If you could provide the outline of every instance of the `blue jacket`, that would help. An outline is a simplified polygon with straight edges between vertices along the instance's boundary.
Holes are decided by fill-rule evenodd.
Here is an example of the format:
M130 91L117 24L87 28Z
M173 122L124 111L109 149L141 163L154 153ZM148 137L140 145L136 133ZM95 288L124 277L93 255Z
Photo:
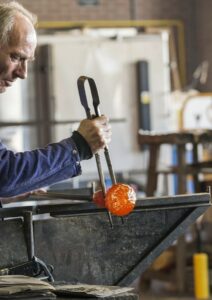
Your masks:
M14 153L15 152L8 150L0 141L0 197L10 197L40 188L54 183L81 174L80 157L76 146L72 138L67 138L58 143L53 143L48 145L44 148L30 151Z

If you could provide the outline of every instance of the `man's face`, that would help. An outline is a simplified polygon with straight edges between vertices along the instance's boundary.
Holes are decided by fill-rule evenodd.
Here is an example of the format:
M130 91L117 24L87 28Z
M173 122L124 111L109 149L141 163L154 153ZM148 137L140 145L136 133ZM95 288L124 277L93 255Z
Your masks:
M5 92L6 88L12 85L13 82L18 78L25 79L27 76L27 72L28 62L34 59L34 54L37 42L36 35L33 25L24 17L20 16L17 16L15 22L14 26L10 34L8 45L0 45L0 93Z

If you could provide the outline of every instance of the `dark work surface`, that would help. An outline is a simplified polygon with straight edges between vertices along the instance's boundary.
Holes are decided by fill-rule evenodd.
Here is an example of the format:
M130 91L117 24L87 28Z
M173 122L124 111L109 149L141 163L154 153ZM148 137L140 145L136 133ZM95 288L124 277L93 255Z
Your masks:
M159 254L173 243L173 241L185 232L186 228L194 222L209 206L209 194L199 194L191 196L171 197L167 197L163 199L151 199L142 201L137 203L140 207L124 219L124 224L120 217L113 217L114 227L111 228L106 212L92 213L92 207L83 215L78 214L64 217L41 220L34 221L35 255L46 263L54 266L53 277L58 281L64 281L76 284L80 283L110 285L129 286L139 275L143 273ZM23 262L28 260L22 220L13 219L0 222L0 266L1 268Z

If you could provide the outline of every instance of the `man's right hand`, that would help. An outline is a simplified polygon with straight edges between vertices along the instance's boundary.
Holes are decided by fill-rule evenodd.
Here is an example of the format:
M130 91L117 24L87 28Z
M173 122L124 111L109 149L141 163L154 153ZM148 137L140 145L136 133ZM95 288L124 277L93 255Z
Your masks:
M84 138L87 142L90 147L93 154L97 153L100 149L103 149L111 140L112 131L111 133L111 127L108 121L108 118L104 116L100 116L95 118L91 120L86 119L81 121L81 122L78 129L77 130Z

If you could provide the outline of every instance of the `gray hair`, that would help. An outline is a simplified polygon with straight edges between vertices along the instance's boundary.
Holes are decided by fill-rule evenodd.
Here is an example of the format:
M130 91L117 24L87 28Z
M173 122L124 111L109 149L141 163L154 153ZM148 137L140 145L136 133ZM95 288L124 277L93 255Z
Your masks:
M7 45L9 41L9 34L10 32L13 28L15 18L17 14L20 14L27 18L32 24L34 27L37 22L37 16L32 13L23 7L22 5L15 1L14 1L9 2L1 4L0 2L0 47L4 45Z

